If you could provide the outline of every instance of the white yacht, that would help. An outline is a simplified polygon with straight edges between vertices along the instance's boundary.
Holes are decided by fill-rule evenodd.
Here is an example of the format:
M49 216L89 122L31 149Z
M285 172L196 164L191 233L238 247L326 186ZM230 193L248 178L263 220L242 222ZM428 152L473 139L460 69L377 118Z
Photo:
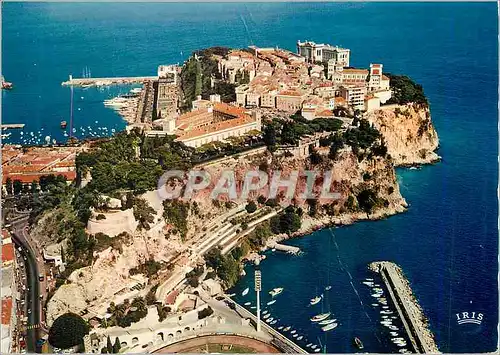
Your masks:
M274 297L282 293L284 289L282 288L275 288L268 293L273 297Z
M249 290L249 288L247 288L242 292L242 296L246 296L248 294Z
M321 296L317 296L313 298L310 301L310 305L315 305L319 303L321 301L322 297Z
M327 325L335 322L338 319L326 319L328 320L324 320L318 323L320 325Z
M319 322L324 320L330 316L332 314L329 312L327 313L325 313L319 314L315 316L310 319L313 322Z
M268 302L267 301L267 305L271 305L275 303L276 301L277 300L273 300Z
M327 325L321 328L324 332L329 331L335 329L338 325L337 323L334 323Z

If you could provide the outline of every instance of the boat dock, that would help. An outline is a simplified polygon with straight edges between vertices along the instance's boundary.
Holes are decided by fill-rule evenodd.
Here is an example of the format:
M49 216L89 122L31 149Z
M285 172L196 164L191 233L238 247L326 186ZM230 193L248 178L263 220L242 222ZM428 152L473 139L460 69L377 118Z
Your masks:
M265 322L266 321L261 320L261 324L262 330L264 330L268 333L273 337L272 343L276 344L277 347L281 349L286 353L297 354L308 354L308 352L303 349L298 345L280 333ZM257 321L257 317L252 313L228 297L226 297L226 300L235 304L235 309L241 316L245 318L250 318L255 325Z
M128 84L142 84L149 81L157 80L159 78L156 76L151 76L129 77L118 77L96 78L73 78L70 76L68 81L61 82L63 86L84 86L82 87L99 86L119 85Z
M1 128L2 130L11 129L20 129L24 128L25 124L1 124Z
M422 310L413 294L408 281L403 274L402 270L395 264L391 262L383 261L381 262L374 262L369 265L369 269L380 274L387 288L393 303L394 304L408 336L410 340L413 352L418 353L440 353L434 339L433 335L427 326L427 322Z
M293 246L288 245L280 244L276 242L271 242L267 244L269 248L274 248L274 249L286 252L290 254L296 255L300 253L300 248Z

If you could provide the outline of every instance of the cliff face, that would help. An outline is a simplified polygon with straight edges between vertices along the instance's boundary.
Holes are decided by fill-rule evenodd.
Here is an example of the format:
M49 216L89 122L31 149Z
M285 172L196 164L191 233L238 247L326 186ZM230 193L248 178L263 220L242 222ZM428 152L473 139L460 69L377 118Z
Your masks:
M383 136L389 153L393 159L395 166L406 166L432 163L440 160L440 158L435 152L439 144L439 140L431 120L429 108L413 104L407 105L390 105L369 113L367 118L380 132Z

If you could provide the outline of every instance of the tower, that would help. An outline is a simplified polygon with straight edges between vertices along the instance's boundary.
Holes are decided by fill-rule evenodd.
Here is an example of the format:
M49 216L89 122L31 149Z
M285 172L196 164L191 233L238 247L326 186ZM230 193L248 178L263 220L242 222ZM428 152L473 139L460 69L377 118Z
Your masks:
M257 333L261 331L260 310L260 301L261 281L261 273L259 265L259 260L258 258L255 262L255 283L256 299L257 325L257 329L256 327Z

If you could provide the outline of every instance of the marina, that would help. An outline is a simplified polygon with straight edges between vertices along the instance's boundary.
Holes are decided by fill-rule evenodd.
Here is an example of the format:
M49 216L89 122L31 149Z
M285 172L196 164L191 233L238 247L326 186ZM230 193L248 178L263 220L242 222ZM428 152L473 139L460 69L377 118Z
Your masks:
M439 353L438 349L431 332L427 326L426 319L412 292L408 281L403 275L402 271L395 263L384 261L382 262L374 262L369 265L369 269L380 274L388 290L391 299L394 304L411 343L410 349L417 353ZM394 331L399 330L398 328L389 324L389 322L381 321L382 324L387 324L389 328ZM406 342L398 342L401 344L406 344Z

